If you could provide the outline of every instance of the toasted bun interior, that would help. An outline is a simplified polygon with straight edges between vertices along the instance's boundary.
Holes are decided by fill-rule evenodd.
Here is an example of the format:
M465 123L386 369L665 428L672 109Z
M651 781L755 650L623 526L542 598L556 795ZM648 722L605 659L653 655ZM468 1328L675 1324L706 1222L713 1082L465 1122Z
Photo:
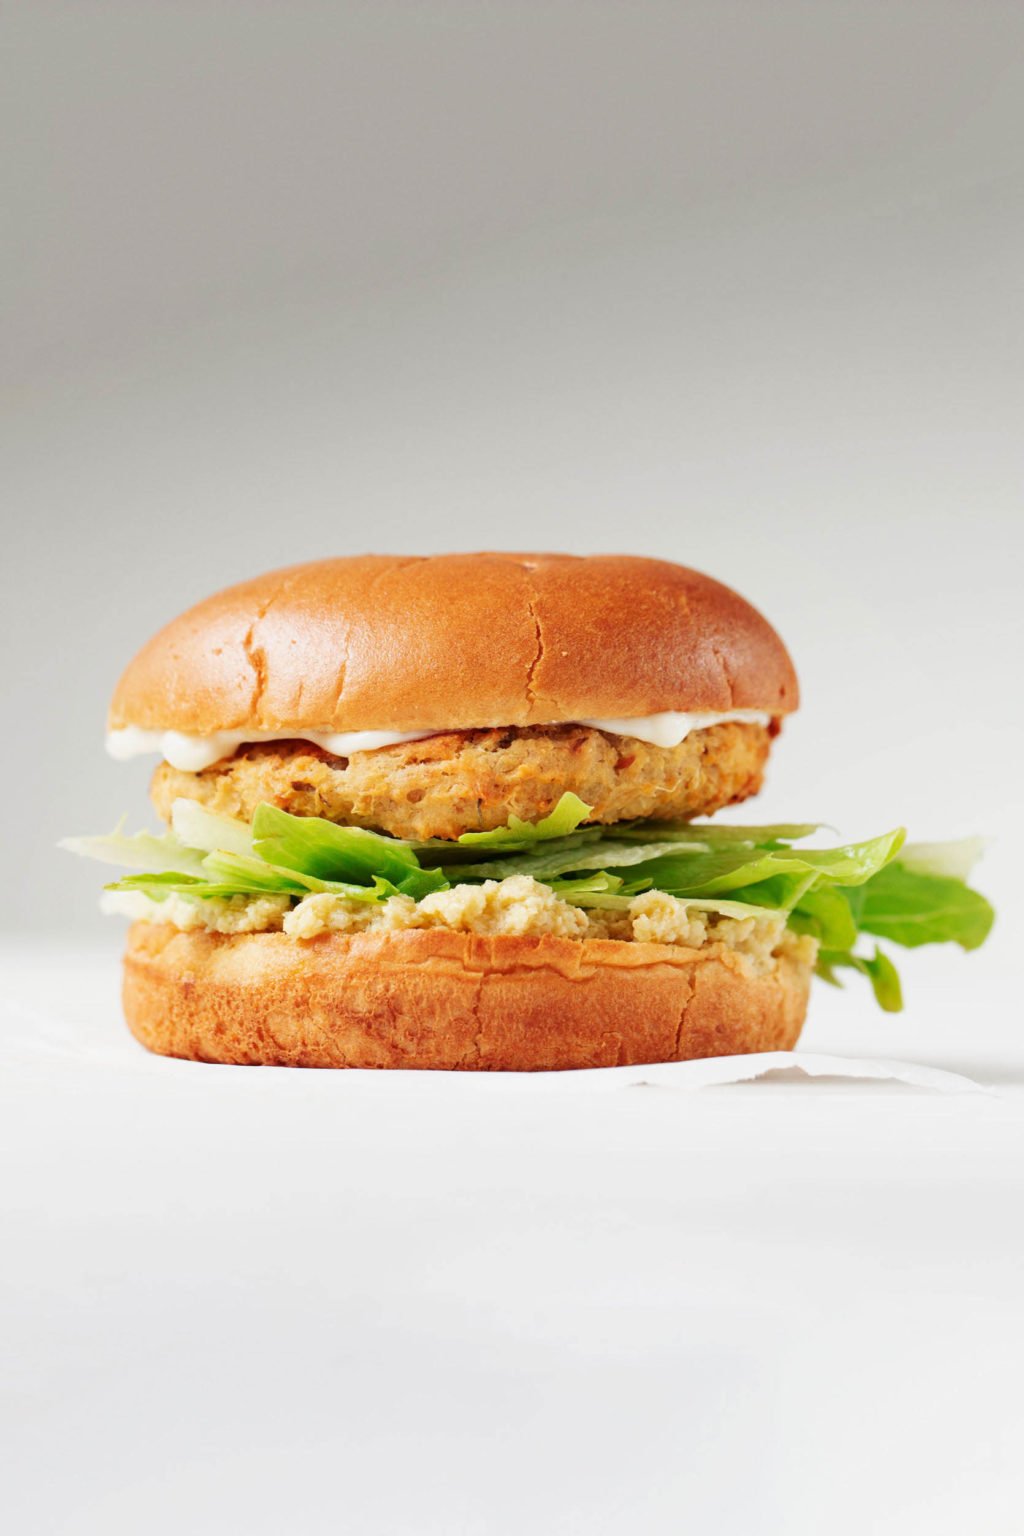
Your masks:
M178 931L170 926L136 923L130 928L124 980L125 1013L134 1035L154 1053L197 1060L248 1065L534 1071L649 1063L793 1048L805 1017L810 978L809 964L786 953L761 975L723 945L697 950L641 942L476 936L440 930L328 935L302 944L281 933L226 936Z
M110 729L172 730L198 735L248 728L273 731L306 729L424 731L642 716L668 711L760 710L782 716L798 703L797 681L787 650L766 620L735 592L706 576L679 565L640 557L479 554L404 559L379 556L326 560L271 573L216 594L170 623L141 650L119 682L110 711Z

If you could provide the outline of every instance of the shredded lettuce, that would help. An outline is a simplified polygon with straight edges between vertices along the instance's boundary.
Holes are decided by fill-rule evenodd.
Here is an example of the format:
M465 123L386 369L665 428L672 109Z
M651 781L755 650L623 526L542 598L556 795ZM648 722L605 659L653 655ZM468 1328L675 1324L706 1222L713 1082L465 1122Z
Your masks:
M836 985L845 970L866 976L882 1009L896 1012L902 1005L899 979L891 959L876 946L867 954L858 949L861 935L907 947L951 941L971 950L984 942L994 920L991 905L965 882L981 846L975 839L949 844L905 845L902 828L865 841L824 848L793 847L821 830L818 824L735 825L634 823L605 828L581 825L591 809L574 794L565 794L551 813L534 825L513 817L504 829L463 835L456 843L437 839L413 842L259 805L251 825L211 812L187 799L174 802L171 832L65 839L68 850L131 870L107 888L140 891L158 902L173 893L197 902L224 896L276 894L298 900L312 892L328 892L372 903L400 892L416 900L452 884L528 875L550 886L563 899L584 908L625 912L634 898L646 890L662 890L692 907L725 916L746 917L768 909L783 913L790 927L819 941L818 975Z

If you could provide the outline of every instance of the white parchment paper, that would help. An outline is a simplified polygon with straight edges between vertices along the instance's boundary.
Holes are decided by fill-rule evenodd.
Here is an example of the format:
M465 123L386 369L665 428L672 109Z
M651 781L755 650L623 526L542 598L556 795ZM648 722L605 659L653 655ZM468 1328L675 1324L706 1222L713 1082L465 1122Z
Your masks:
M499 1090L533 1094L557 1092L606 1092L644 1086L687 1092L738 1084L799 1083L814 1079L888 1082L944 1094L984 1093L991 1091L965 1075L895 1059L825 1055L798 1051L778 1051L672 1063L535 1073L494 1073L394 1071L384 1072L352 1070L335 1074L354 1084L362 1080L419 1083L424 1091L459 1094ZM133 1041L118 1018L76 1020L68 1015L43 1012L7 1001L2 1053L11 1058L105 1066L119 1070L150 1072L161 1065L170 1070L202 1071L204 1064L177 1062L152 1057ZM216 1067L217 1075L250 1076L253 1068ZM264 1068L259 1071L307 1075L310 1069Z

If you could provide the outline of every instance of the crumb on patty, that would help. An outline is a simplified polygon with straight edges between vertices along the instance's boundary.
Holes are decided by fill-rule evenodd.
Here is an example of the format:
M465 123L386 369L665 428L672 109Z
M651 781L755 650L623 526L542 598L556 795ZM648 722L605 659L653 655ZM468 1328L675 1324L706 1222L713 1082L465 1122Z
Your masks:
M575 793L593 808L590 820L603 823L645 818L682 820L709 814L758 792L773 732L771 727L731 722L692 732L679 746L667 748L577 725L517 727L445 733L341 759L301 740L248 745L201 772L189 773L162 762L155 772L150 791L158 812L168 821L174 799L188 797L219 813L247 819L264 800L297 815L312 815L413 839L454 838L466 830L489 830L505 825L511 814L532 822L548 814L567 790Z

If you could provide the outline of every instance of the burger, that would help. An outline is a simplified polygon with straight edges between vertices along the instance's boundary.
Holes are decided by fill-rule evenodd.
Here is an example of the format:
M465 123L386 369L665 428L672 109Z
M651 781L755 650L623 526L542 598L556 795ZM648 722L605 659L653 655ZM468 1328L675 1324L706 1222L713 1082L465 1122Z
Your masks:
M108 747L114 758L159 757L150 793L165 830L69 840L67 846L127 870L104 890L103 908L129 918L123 1002L129 1028L152 1052L201 1061L327 1067L535 1070L623 1065L793 1048L804 1020L812 974L834 982L849 971L866 977L883 1009L900 1007L899 978L883 943L980 945L993 921L989 904L966 884L974 843L909 846L899 828L861 842L824 847L816 824L738 825L708 819L758 793L773 744L799 700L794 665L774 628L735 591L689 568L649 558L495 554L407 558L333 558L271 573L218 593L174 620L145 645L119 681L110 709Z

